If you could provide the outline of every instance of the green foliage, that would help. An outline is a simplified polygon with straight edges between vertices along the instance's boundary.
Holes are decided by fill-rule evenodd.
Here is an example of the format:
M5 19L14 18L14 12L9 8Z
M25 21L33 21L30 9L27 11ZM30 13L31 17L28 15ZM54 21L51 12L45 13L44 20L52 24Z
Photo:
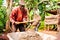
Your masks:
M45 16L49 16L53 14L47 13L46 12Z
M19 0L13 0L13 5L12 6L14 7L19 5Z
M44 1L38 5L38 9L40 10L41 21L42 19L41 23L41 27L40 25L39 29L43 29L44 27L44 22L43 22L45 18L45 16L49 16L52 15L44 11L48 10L46 11L50 10L54 10L55 8L55 10L59 8L60 8L60 6L57 5L58 0L50 0L48 1Z
M5 26L6 22L6 7L2 6L0 8L0 33L2 31Z
M31 10L29 14L29 17L31 21L33 18L33 10Z
M38 8L40 11L40 15L42 18L43 21L45 18L45 14L49 15L50 14L45 12L45 11L54 10L55 8L55 10L59 8L60 8L60 6L57 5L58 0L51 0L47 1L41 1L43 2L39 3Z
M15 2L19 2L19 0L14 0Z
M39 2L39 0L24 0L26 3L26 5L30 11L30 8L34 8L37 7L37 6Z
M44 30L44 21L41 21L40 27L37 29Z
M40 12L41 20L43 21L45 17L45 13L46 7L47 2L43 2L39 4L38 7L38 8Z
M49 7L46 7L46 10L51 10L60 8L57 4L58 0L50 0L48 5L47 6Z
M25 6L28 8L29 12L29 16L30 20L33 19L34 9L37 8L38 8L38 3L39 5L40 0L24 0L26 4Z
M0 7L2 5L3 1L4 0L0 0Z

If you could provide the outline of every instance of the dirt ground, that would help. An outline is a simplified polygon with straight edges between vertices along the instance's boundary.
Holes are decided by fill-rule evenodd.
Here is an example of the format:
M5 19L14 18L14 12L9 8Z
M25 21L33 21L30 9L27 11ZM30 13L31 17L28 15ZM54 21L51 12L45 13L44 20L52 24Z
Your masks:
M40 31L40 32L51 35L56 36L58 35L58 32L56 31Z
M58 35L58 32L56 31L38 31L40 32L51 35L56 36ZM4 39L8 40L7 36L5 34L4 36L0 36L0 40L2 37L2 39L6 38Z

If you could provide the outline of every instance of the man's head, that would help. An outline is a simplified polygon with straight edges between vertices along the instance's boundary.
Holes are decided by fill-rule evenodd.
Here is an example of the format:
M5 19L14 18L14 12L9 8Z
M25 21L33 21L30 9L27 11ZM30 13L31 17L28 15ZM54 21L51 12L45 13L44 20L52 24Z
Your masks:
M24 0L20 0L19 4L20 6L20 7L24 8L25 7L25 3Z
M24 8L26 6L24 5L20 5L21 8Z

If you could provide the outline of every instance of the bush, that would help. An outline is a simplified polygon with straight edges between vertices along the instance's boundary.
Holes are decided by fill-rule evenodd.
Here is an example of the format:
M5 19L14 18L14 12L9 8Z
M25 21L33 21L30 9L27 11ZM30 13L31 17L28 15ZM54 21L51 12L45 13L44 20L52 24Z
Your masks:
M41 23L38 29L40 30L44 30L44 21L41 21Z
M5 27L6 21L6 7L2 6L0 8L0 32L2 32Z

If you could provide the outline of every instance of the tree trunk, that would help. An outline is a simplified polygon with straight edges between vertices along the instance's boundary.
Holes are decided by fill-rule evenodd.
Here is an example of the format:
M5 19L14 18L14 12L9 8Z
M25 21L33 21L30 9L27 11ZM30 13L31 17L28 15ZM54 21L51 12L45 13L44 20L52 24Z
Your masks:
M7 17L6 26L6 30L9 30L10 26L10 22L9 17L11 12L12 6L12 1L14 0L6 0L7 8L6 13L7 11L7 15L6 19Z

